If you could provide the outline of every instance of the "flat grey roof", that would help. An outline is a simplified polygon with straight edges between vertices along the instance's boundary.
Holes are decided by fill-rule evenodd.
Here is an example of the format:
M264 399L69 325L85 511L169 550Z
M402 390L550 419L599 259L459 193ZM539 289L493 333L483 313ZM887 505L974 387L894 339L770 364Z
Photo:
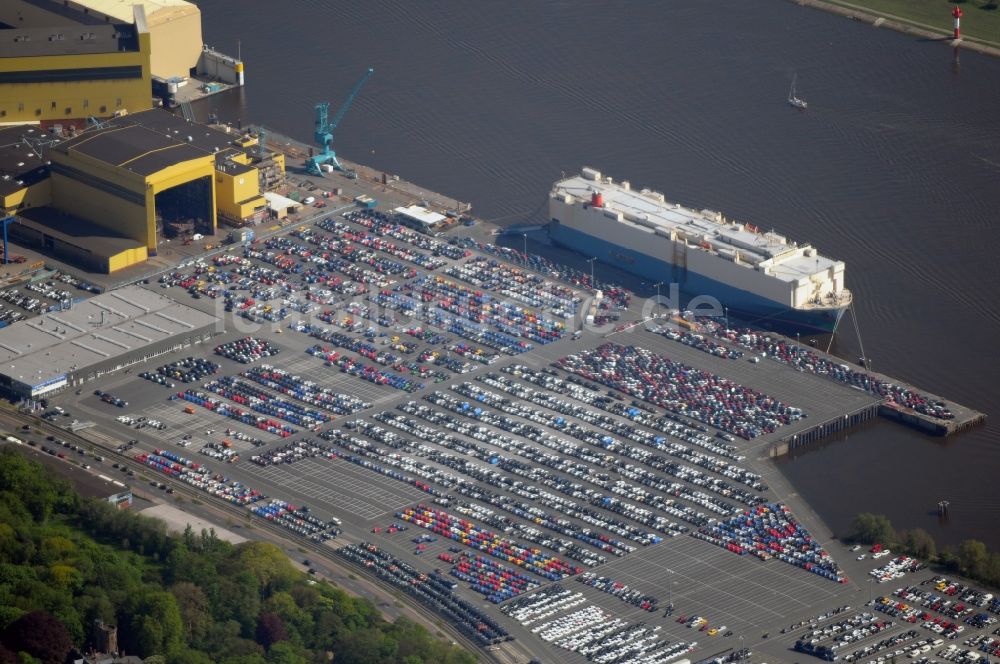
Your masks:
M193 332L214 324L214 317L138 286L129 286L91 298L68 309L21 321L0 330L0 373L29 386L36 386L71 372L81 372L93 365L140 350L144 347L163 342L175 336Z
M64 25L53 27L19 28L0 30L0 57L29 57L75 55L127 52L137 52L139 47L135 27L128 25L92 24L82 26Z
M115 166L146 176L151 175L170 166L211 154L181 140L139 125L132 124L88 131L65 141L53 148L54 152L68 154L78 152Z
M90 129L75 137L64 140L52 150L62 153L78 152L142 175L149 175L177 163L209 155L215 155L217 161L241 152L232 144L241 134L229 134L195 122L190 122L163 109L152 109L106 120L103 129Z
M48 177L48 168L36 149L27 144L24 139L36 139L57 140L39 127L21 125L0 128L0 195L8 195Z
M234 148L233 142L243 135L239 132L228 133L197 122L191 122L160 107L134 113L107 120L110 124L120 127L131 125L138 125L150 130L167 135L178 141L217 155L227 152L233 155L241 151Z

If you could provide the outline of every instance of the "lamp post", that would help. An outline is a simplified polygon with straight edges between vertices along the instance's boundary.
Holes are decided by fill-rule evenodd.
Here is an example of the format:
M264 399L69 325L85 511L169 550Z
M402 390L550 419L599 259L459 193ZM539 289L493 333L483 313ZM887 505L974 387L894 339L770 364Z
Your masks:
M725 322L727 331L729 329L728 308L727 306L724 306Z
M873 601L873 585L874 579L870 578L868 579L869 591L869 597L868 604L871 605Z
M596 288L594 277L594 264L598 257L593 257L586 260L590 263L591 273L591 280L590 284L592 289Z
M740 645L739 656L741 664L746 661L745 660L744 642L744 638L741 634L739 638Z
M522 233L523 243L523 253L525 261L527 262L527 235L526 233Z

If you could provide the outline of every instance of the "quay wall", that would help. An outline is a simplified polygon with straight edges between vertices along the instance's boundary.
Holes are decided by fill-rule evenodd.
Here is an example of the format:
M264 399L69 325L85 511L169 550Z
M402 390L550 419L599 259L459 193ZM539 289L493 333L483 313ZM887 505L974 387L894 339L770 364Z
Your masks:
M874 403L820 423L806 430L791 435L775 443L769 448L768 453L772 458L788 454L795 450L812 444L830 435L872 420L879 414L881 404Z

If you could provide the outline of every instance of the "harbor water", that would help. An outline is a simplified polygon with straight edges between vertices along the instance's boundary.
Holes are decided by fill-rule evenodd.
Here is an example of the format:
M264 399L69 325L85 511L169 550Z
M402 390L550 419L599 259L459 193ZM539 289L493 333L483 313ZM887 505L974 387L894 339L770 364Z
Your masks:
M337 153L471 203L479 217L505 224L545 223L546 195L553 181L587 164L692 207L707 207L812 244L847 263L847 283L854 293L856 319L846 315L832 350L853 359L864 353L879 372L899 377L993 416L986 426L948 439L932 438L884 420L864 425L780 461L783 472L837 533L861 510L887 514L898 528L923 527L944 544L974 537L1000 551L1000 486L1000 431L994 411L1000 391L1000 365L995 350L1000 328L997 212L1000 208L1000 59L954 50L944 43L899 34L781 0L644 2L622 5L591 0L492 3L383 1L375 3L271 2L247 0L236 13L224 0L201 1L206 44L241 54L247 65L247 88L197 107L200 120L215 111L224 120L261 123L311 143L314 103L328 100L336 109L365 68L374 66L375 74L334 134ZM808 111L791 108L786 101L793 75ZM936 515L939 500L951 502L947 521Z

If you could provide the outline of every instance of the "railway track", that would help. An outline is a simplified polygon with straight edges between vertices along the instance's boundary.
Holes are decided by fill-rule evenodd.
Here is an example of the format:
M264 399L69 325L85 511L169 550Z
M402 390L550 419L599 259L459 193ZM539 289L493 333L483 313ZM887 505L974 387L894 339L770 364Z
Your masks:
M281 527L242 508L200 491L167 475L156 474L157 479L173 488L174 492L223 516L237 517L241 520L249 518L257 530L266 533L271 541L304 549L312 556L320 558L327 566L346 575L362 576L369 584L392 595L395 601L401 601L412 613L410 617L420 622L433 634L439 630L445 632L452 641L495 664L515 664L528 661L532 654L514 653L512 646L484 648L470 639L440 615L439 624L427 620L428 608L406 595L396 593L395 589L382 583L380 579L360 566L347 566L342 559L334 555L335 549L294 534ZM0 423L8 424L13 437L27 437L30 432L21 429L25 425L45 436L52 435L76 445L81 445L89 452L99 451L107 459L113 458L121 465L138 473L145 473L152 469L127 455L117 452L116 446L106 441L114 440L102 432L98 432L99 441L44 421L39 422L36 416L13 410L1 409ZM359 544L362 540L340 534L337 539L342 543Z

